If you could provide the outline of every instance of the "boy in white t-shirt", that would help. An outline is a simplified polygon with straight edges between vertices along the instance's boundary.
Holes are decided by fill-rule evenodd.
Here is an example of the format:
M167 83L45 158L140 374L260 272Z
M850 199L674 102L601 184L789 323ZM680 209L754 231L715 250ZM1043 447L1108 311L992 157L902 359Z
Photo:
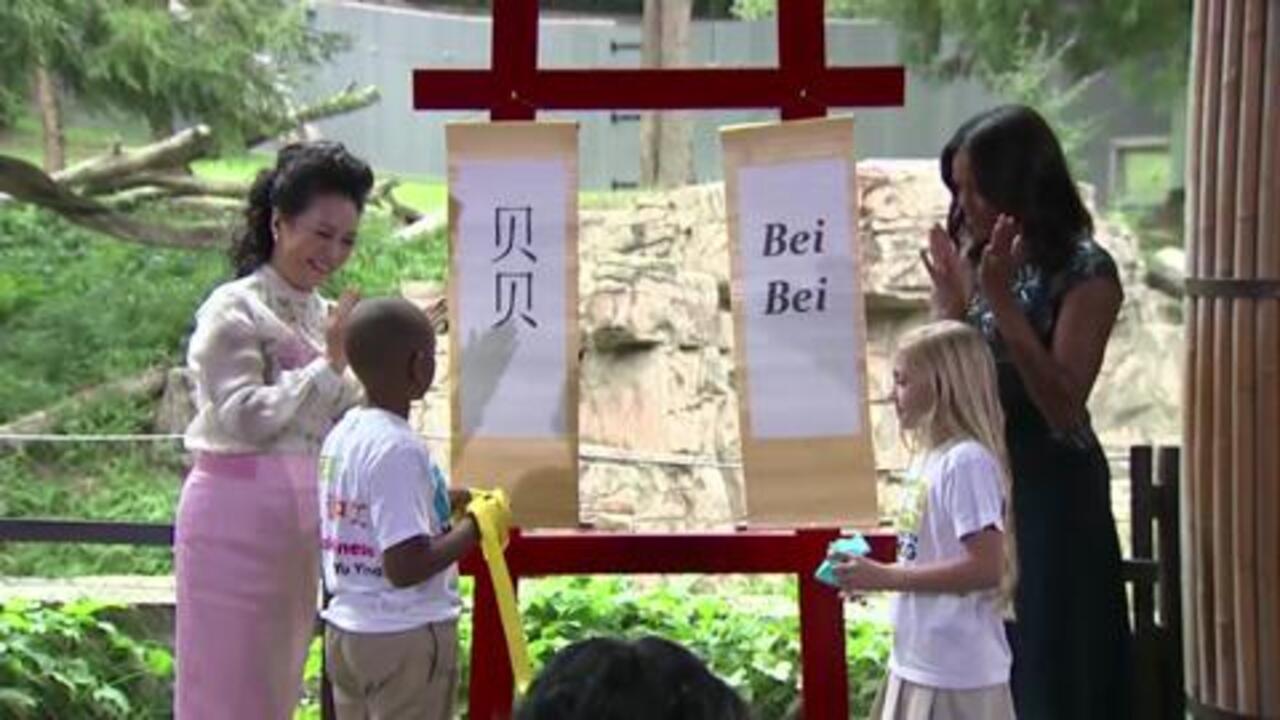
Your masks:
M480 529L470 514L451 525L452 507L470 503L467 491L449 491L446 479L407 420L411 402L424 396L433 381L435 336L427 316L402 298L361 301L349 319L345 344L350 365L365 387L367 405L350 411L330 433L321 450L320 493L323 575L330 599L322 614L326 622L325 648L338 718L368 720L403 718L450 719L457 676L457 623L461 607L457 590L457 561L478 543Z

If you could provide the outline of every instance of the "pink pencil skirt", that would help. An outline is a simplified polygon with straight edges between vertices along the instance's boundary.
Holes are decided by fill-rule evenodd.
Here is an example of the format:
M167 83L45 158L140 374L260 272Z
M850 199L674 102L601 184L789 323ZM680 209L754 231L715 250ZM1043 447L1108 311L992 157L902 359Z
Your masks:
M181 720L290 720L301 695L303 668L316 617L319 558L316 458L310 455L222 455L200 453L181 493L176 524L175 559L177 592L175 718Z

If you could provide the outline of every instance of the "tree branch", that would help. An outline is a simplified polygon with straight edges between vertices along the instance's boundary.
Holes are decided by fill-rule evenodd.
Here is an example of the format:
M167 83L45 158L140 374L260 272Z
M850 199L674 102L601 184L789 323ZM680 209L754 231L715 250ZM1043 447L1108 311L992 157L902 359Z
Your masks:
M206 225L187 228L177 228L134 220L90 198L83 197L63 187L37 167L17 158L0 155L0 192L6 193L21 201L37 205L57 213L74 223L127 241L160 247L202 248L221 245L230 235L224 225Z
M149 170L182 166L205 155L212 147L212 131L206 125L198 125L179 132L161 141L135 149L127 149L117 146L111 153L89 159L56 174L51 177L57 184L91 193L110 188L117 178Z
M60 416L69 410L82 404L93 402L114 395L133 396L144 394L149 396L157 394L163 387L167 374L165 368L152 368L138 375L107 382L81 391L44 409L31 413L0 426L0 435L31 434L46 432L55 425ZM0 440L0 446L22 444L17 440Z
M279 122L265 128L260 135L252 137L247 141L246 146L251 148L314 121L352 112L375 104L380 98L380 92L376 86L357 87L353 82L346 89L295 112Z
M173 196L188 196L193 195L212 196L242 200L247 196L251 183L247 182L209 180L194 176L155 172L139 172L118 178L108 184L96 186L90 193L96 195L138 188L153 187L163 191L162 195Z
M423 215L420 211L399 201L394 195L393 191L399 185L400 181L396 177L377 182L370 195L370 203L385 205L392 213L396 217L406 225L411 225L421 219Z

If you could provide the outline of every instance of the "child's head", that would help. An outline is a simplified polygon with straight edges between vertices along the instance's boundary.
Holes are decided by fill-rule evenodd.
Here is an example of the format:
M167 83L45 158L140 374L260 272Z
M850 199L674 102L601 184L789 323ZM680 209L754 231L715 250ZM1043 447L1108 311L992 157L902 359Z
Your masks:
M679 645L656 637L647 637L636 640L597 638L575 643L558 652L547 664L532 686L517 715L518 720L747 720L749 714L745 705L732 689L710 672L698 658Z
M975 330L958 321L939 321L915 329L903 336L894 359L892 396L901 427L904 431L930 448L961 438L972 438L998 452L1004 448L1004 416L1000 405L994 361L983 337Z
M401 298L377 298L360 301L350 315L346 329L345 350L351 367L364 386L371 400L411 401L421 398L431 386L435 372L435 332L426 315L410 302Z

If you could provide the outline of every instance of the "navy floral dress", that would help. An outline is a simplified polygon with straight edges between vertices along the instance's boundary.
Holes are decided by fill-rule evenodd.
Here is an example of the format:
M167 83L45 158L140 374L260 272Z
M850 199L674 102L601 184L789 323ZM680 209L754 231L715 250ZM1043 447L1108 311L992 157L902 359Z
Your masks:
M986 336L996 358L1002 404L1007 418L1006 436L1014 481L1014 505L1019 575L1011 637L1014 653L1013 687L1018 716L1027 720L1128 718L1129 714L1130 635L1118 539L1110 504L1110 471L1103 451L1088 419L1063 433L1052 430L1029 394L1000 337L992 311L981 296L973 298L966 319ZM1092 240L1082 240L1062 268L1052 273L1028 264L1016 271L1013 288L1017 302L1044 346L1050 348L1063 300L1074 287L1101 276L1120 282L1113 258Z

